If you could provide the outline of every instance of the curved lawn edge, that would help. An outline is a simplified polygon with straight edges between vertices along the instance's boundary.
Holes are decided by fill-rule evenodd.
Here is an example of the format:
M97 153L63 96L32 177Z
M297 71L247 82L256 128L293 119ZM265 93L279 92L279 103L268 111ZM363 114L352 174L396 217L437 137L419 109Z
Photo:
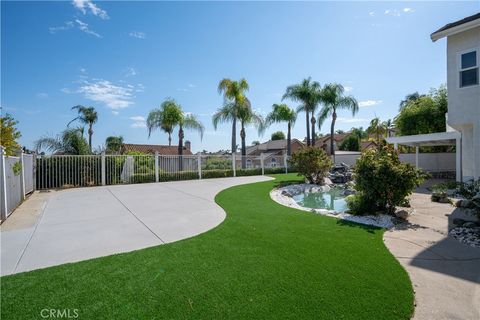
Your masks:
M179 318L212 319L225 318L250 318L275 319L279 318L328 319L409 319L413 311L413 291L407 274L382 242L382 230L349 223L339 223L334 219L280 206L269 198L269 192L276 184L298 178L294 175L277 175L275 180L237 186L226 189L217 194L215 200L227 213L226 219L217 227L195 237L168 244L116 255L19 274L2 278L2 318L37 318L40 310L49 306L57 308L79 308L79 319L100 318L114 319Z

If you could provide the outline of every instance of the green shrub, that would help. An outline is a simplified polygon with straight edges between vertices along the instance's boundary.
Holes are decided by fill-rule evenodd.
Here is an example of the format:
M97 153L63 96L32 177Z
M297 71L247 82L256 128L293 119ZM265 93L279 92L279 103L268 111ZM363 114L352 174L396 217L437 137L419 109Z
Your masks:
M231 159L227 158L222 158L211 156L213 157L207 157L205 161L205 165L204 170L209 170L222 169L227 170L232 168L232 163Z
M289 161L289 164L294 170L298 172L298 175L303 176L307 179L309 183L315 184L319 184L323 183L324 179L329 171L333 164L331 159L327 155L324 150L316 147L307 147L299 150L292 155Z
M355 188L357 191L356 197L351 200L349 204L349 208L353 214L373 214L380 211L390 214L394 214L396 206L401 205L405 200L423 180L422 173L409 164L400 162L397 153L389 147L385 147L380 150L368 150L358 159L354 170L356 183Z
M130 178L130 183L142 183L155 182L155 175L149 174L133 174Z

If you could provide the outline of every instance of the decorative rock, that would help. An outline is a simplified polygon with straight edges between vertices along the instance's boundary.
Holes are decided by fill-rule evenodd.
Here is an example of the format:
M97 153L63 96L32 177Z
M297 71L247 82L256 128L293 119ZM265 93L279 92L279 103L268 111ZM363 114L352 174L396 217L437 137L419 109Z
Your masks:
M461 225L465 228L472 228L477 227L477 224L476 223L471 221L468 221L462 224L464 225Z
M398 218L405 220L407 220L408 216L409 216L409 212L406 210L398 210L395 212L395 216Z
M459 203L459 207L464 208L470 208L472 206L472 202L469 200L463 199L465 200L460 200Z
M447 197L442 197L438 199L438 202L441 203L450 203L450 199Z
M465 244L473 247L480 248L480 234L476 228L457 227L450 230L449 235L459 241Z
M458 218L454 218L452 222L454 225L458 226L462 226L466 221L466 220Z
M345 189L344 193L346 196L355 194L356 192L355 190L351 189Z

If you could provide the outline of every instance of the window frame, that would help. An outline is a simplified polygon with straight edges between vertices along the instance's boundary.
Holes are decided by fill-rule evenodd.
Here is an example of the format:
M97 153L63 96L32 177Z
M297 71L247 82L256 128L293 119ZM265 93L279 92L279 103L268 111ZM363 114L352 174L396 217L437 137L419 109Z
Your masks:
M465 89L479 86L480 84L480 47L476 47L464 50L457 52L457 77L458 89ZM477 69L477 83L475 84L465 86L461 86L461 82L462 72L470 70L475 70L473 69ZM472 67L462 69L462 55L466 54L471 52L475 52L476 54L476 65Z

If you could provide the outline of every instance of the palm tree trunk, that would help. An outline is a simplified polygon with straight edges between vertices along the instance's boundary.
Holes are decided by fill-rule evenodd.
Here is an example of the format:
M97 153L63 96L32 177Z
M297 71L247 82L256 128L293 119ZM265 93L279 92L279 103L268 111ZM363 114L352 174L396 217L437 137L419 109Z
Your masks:
M92 150L92 143L93 127L92 129L93 124L91 124L90 123L88 132L89 138L89 149L91 153Z
M178 169L179 171L183 171L183 142L184 134L183 129L180 125L178 137L179 135L178 152L179 158Z
M291 124L289 123L288 122L287 139L287 155L290 156L291 154Z
M334 140L334 131L336 118L337 118L336 110L334 107L332 115L331 131L330 142L330 148L331 154L333 157L333 161L335 164L335 159Z
M312 125L311 132L312 132L311 143L312 146L315 146L316 138L315 131L315 127L316 121L315 117L312 112L311 123L311 127Z
M246 167L246 140L246 136L245 131L244 124L242 121L241 125L241 129L240 133L241 139L241 148L242 160L241 158L242 169L245 169Z
M171 132L168 132L168 136L169 146L171 146Z
M307 134L306 138L307 146L310 146L310 119L308 110L306 110L306 128Z
M232 122L232 129L231 146L231 151L233 155L236 151L236 118L235 116Z

